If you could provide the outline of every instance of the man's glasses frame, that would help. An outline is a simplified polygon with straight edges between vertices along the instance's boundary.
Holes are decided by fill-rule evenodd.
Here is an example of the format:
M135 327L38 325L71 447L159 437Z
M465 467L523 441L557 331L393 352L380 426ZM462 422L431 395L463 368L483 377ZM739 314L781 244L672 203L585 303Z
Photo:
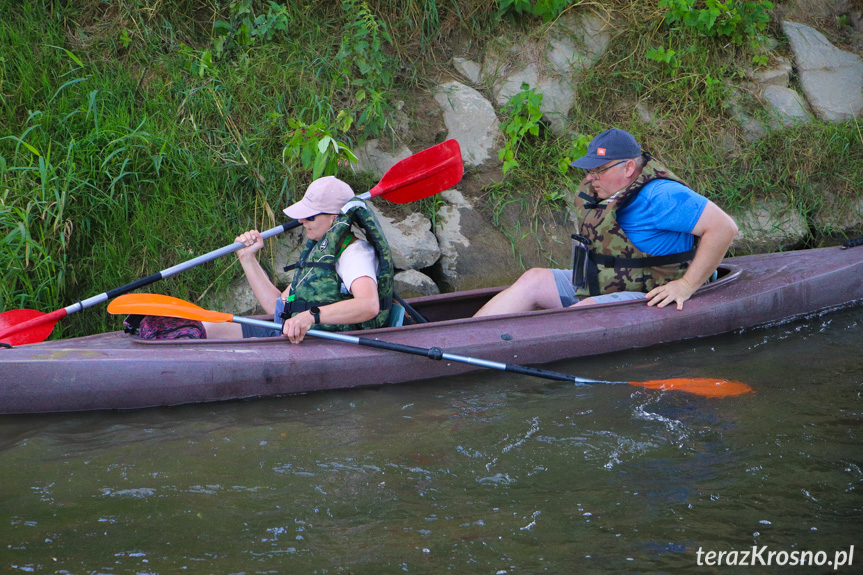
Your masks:
M604 168L596 170L586 170L586 175L594 177L598 177L609 170L628 161L628 159L624 159Z

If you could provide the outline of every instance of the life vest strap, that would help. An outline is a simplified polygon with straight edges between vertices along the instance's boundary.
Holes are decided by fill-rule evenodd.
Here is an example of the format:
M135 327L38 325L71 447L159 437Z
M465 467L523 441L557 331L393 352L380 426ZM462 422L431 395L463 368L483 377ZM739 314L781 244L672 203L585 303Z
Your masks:
M294 299L291 301L284 302L284 308L280 316L284 320L290 319L295 314L300 313L314 307L325 306L336 302L329 301L325 302L304 301L304 300Z
M284 309L280 315L285 320L289 319L295 314L306 311L312 307L319 307L337 303L332 301L320 301L316 302L297 299L290 301L284 302ZM380 311L392 309L393 297L379 298Z
M588 257L594 264L608 268L639 268L656 267L686 262L692 260L696 251L696 247L686 252L661 256L652 256L641 258L625 258L598 254L591 252Z
M588 194L581 190L578 195L581 199L585 200L585 209L595 209L600 206L601 201L598 197Z
M286 272L290 271L294 269L318 268L325 269L335 269L335 263L311 262L306 263L302 262L297 262L297 263L286 266L282 269Z

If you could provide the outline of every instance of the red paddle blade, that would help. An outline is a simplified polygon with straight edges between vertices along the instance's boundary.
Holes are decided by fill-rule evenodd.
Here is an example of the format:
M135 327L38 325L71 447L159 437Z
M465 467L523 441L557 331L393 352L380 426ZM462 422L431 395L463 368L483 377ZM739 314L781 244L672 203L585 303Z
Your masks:
M687 392L707 397L726 397L754 393L751 387L743 382L705 378L678 378L674 379L655 380L644 382L627 382L633 386L639 386L662 391L670 390Z
M0 342L13 346L29 344L44 341L51 333L56 322L62 316L55 312L48 314L30 309L16 309L0 313ZM65 315L65 310L57 310L61 312Z
M463 164L460 147L456 140L450 139L402 160L389 169L378 184L368 192L374 197L385 194L387 200L396 203L407 203L428 197L452 187L463 178Z

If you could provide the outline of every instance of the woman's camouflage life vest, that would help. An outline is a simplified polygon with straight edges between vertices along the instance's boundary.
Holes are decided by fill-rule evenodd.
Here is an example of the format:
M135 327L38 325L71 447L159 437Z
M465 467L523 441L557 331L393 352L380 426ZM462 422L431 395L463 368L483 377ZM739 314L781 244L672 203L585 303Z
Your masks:
M642 153L645 163L638 178L625 189L608 200L599 200L587 183L583 184L576 203L582 211L580 234L589 241L589 248L585 288L576 286L576 296L581 298L625 291L646 293L657 286L682 277L695 252L694 248L687 252L662 256L654 256L641 251L632 243L618 223L616 213L632 201L646 184L656 179L667 179L686 185L682 180L647 153Z
M353 298L349 293L343 293L341 289L342 281L334 270L337 259L354 238L350 231L355 224L365 232L366 238L373 246L378 258L377 288L380 301L380 311L376 317L361 324L318 325L314 328L329 331L345 331L386 327L392 306L394 269L390 249L378 222L362 200L354 199L347 203L334 221L333 225L319 241L308 240L297 263L284 269L296 269L291 285L291 289L282 317L286 319L315 306L322 306Z

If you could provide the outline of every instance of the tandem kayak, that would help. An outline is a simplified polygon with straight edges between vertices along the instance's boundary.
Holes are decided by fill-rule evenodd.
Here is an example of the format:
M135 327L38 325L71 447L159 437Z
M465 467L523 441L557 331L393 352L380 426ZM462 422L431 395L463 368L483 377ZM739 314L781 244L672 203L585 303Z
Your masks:
M481 367L314 338L295 346L282 338L231 340L144 340L119 331L79 338L51 341L0 350L0 414L11 414L133 409L305 393L314 391L408 382L464 373ZM442 348L444 352L499 362L537 364L649 346L679 340L710 336L782 321L826 310L863 302L863 248L826 248L728 258L721 263L718 279L701 287L679 312L674 305L659 309L636 300L556 310L544 310L474 319L470 316L502 288L491 288L408 299L408 303L429 322L353 333L365 337L407 346Z

